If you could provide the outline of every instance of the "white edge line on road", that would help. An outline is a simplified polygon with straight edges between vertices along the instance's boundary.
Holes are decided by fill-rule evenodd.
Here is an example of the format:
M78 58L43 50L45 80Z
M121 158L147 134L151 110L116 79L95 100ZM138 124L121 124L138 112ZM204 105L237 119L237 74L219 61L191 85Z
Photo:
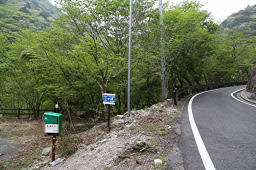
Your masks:
M246 89L244 88L237 90L231 93L231 96L236 100L243 103L251 106L256 107L256 106L252 104L241 100L235 97L235 96L233 95L239 91Z
M188 107L188 111L189 119L192 131L198 148L202 161L206 170L215 170L215 168L206 148L199 132L194 119L192 109L192 103L195 97L201 94L206 93L204 92L197 94L192 97L189 102Z

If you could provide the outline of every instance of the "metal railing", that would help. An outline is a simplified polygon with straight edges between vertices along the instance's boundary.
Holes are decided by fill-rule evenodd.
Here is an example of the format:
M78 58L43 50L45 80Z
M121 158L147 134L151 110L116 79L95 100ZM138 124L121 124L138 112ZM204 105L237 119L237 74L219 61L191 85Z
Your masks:
M211 84L197 85L185 87L179 89L175 89L173 92L173 100L175 105L177 105L178 100L179 100L184 97L198 92L207 90L220 88L225 87L233 86L244 85L248 82L246 81L241 81L239 82L235 82L217 83Z

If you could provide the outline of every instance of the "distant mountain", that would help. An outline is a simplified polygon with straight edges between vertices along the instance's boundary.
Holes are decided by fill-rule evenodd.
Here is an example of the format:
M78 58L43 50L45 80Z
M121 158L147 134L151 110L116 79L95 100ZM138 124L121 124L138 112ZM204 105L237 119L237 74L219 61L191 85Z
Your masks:
M252 6L249 6L245 9L233 14L230 16L225 20L223 22L221 25L221 29L232 33L233 32L244 32L245 34L252 35L256 35L256 5Z
M27 28L39 30L45 28L45 27L50 25L52 19L57 16L56 14L56 10L57 8L50 3L49 0L0 0L0 32L11 33L19 31L21 29L27 29Z

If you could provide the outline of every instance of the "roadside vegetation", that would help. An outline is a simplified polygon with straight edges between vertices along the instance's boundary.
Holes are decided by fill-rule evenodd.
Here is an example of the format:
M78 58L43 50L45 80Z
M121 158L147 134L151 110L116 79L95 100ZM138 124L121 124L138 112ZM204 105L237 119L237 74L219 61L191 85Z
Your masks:
M64 133L60 136L58 145L61 156L68 156L76 151L79 140L74 134L89 129L99 122L106 121L105 108L102 103L102 94L107 92L116 94L116 104L111 111L112 116L125 114L127 106L128 38L129 20L129 0L87 0L83 1L77 0L61 0L58 17L51 17L54 8L50 8L50 13L39 17L45 21L51 18L52 22L39 25L40 29L22 27L16 30L17 24L7 24L14 19L0 17L0 24L4 25L4 30L0 30L0 108L29 108L34 110L33 116L34 120L11 120L0 119L0 126L4 125L0 132L0 137L23 143L29 142L29 147L17 158L0 164L0 168L4 166L13 168L29 166L33 160L38 159L42 148L50 145L50 137L44 136L40 116L36 110L43 109L53 109L57 102L60 110L64 111ZM165 78L167 77L166 85L168 93L166 98L170 98L174 89L189 86L203 84L247 80L250 68L256 61L256 37L242 32L236 33L220 29L220 25L215 23L210 13L201 9L201 4L193 1L186 1L176 6L164 5L163 19L164 25L164 53L166 64ZM157 0L134 0L133 17L133 36L132 51L131 108L136 109L143 109L161 101L161 54L159 10L155 5ZM150 121L137 127L143 130L149 130L151 134L166 137L169 133L166 128L157 127L165 120L159 118L154 121ZM37 13L31 6L25 16L27 24L31 12L35 18ZM131 152L125 152L118 157L120 162L130 157ZM9 122L16 127L13 132L8 126ZM3 0L0 4L2 9L7 1ZM158 155L156 156L165 162L164 156ZM79 123L84 125L73 128ZM16 27L10 32L9 27ZM0 11L0 16L6 15ZM11 13L16 9L10 8ZM164 112L160 108L157 112ZM93 141L87 140L88 144ZM25 1L21 5L26 5ZM98 138L103 137L99 134ZM31 140L27 141L28 136Z

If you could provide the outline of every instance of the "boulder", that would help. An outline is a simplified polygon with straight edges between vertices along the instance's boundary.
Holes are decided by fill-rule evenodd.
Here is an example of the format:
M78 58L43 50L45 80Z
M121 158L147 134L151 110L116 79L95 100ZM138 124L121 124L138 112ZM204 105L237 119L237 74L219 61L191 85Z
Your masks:
M124 115L117 115L117 117L116 115L117 119L123 119L124 117Z
M42 156L49 156L51 152L52 147L51 149L51 147L46 147L48 148L44 148L42 152Z

